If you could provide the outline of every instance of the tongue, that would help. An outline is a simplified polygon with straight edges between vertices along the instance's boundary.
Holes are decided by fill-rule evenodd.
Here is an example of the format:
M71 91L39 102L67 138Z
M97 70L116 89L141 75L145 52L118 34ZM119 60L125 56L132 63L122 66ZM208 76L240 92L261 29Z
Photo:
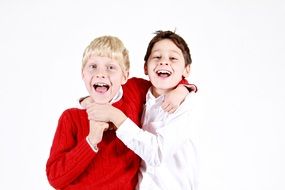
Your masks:
M95 91L101 93L105 93L108 89L108 88L103 86L101 87L96 87Z
M169 76L169 74L164 73L160 73L159 76L164 78Z

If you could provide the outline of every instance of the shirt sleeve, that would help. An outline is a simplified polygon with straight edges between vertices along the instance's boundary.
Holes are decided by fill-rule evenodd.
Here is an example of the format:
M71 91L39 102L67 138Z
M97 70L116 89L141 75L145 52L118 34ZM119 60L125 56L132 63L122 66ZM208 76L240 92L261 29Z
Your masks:
M71 117L67 110L65 111L59 120L57 129L54 137L53 142L50 153L50 156L47 162L46 167L47 176L50 184L55 188L59 188L60 189L65 187L68 185L84 172L92 160L96 155L87 142L85 138L78 142L76 140L74 133L73 125Z
M148 164L155 166L160 165L161 161L165 159L174 153L186 140L190 140L190 134L191 128L189 120L190 118L188 106L185 105L188 104L188 100L185 99L184 103L180 106L178 110L164 123L152 123L155 125L162 126L154 132L149 132L138 127L129 119L128 119L120 126L116 132L117 136L131 149L138 155Z

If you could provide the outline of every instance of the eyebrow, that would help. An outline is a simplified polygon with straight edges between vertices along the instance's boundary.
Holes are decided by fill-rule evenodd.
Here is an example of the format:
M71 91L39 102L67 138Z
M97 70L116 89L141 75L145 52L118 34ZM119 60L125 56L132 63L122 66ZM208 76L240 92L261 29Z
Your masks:
M172 53L175 53L180 55L181 54L183 54L181 50L181 53L178 51L169 49L171 50L168 50ZM151 53L155 53L160 51L162 49L156 49L151 52Z

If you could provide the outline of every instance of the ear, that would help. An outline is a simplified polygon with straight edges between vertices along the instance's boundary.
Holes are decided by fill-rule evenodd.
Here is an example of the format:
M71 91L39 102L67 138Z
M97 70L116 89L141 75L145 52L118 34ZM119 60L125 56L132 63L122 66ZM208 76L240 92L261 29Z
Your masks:
M84 74L82 69L81 74L81 76L84 81Z
M123 75L122 79L121 84L122 85L126 83L129 77L129 72L130 71L127 70L123 71Z
M183 73L183 77L187 78L190 74L190 64L187 64L184 69Z
M144 66L144 74L147 75L148 75L147 67L147 63L145 61Z

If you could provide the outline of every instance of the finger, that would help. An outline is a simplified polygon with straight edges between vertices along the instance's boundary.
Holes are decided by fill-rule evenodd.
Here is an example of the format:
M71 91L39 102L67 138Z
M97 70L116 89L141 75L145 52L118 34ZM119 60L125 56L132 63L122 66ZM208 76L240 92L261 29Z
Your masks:
M162 107L163 110L167 112L169 112L170 109L171 111L172 105L169 104L164 107Z
M87 113L88 120L94 120L95 122L95 118L92 116L95 115L91 113Z
M92 110L93 111L92 107L90 107L86 109L86 112L89 114L91 114Z
M169 113L174 113L178 108L178 106L173 105L169 105L164 111L168 112Z
M102 121L102 126L104 129L104 131L107 131L109 128L109 123L103 122Z
M169 105L169 103L163 102L161 106L161 107L163 110L167 109L167 108Z
M91 107L87 109L86 110L87 114L91 115L92 114L96 114L97 111L95 107L91 106L93 107Z
M176 108L175 107L171 108L168 112L169 113L174 113L176 110Z
M91 108L92 107L92 103L89 103L85 102L86 108L86 110Z
M169 112L170 108L168 107L164 109L165 112Z
M96 102L88 102L86 108L87 109L95 109L101 105L94 103Z
M96 121L98 124L99 125L105 128L107 127L108 128L109 127L109 123L102 121Z

